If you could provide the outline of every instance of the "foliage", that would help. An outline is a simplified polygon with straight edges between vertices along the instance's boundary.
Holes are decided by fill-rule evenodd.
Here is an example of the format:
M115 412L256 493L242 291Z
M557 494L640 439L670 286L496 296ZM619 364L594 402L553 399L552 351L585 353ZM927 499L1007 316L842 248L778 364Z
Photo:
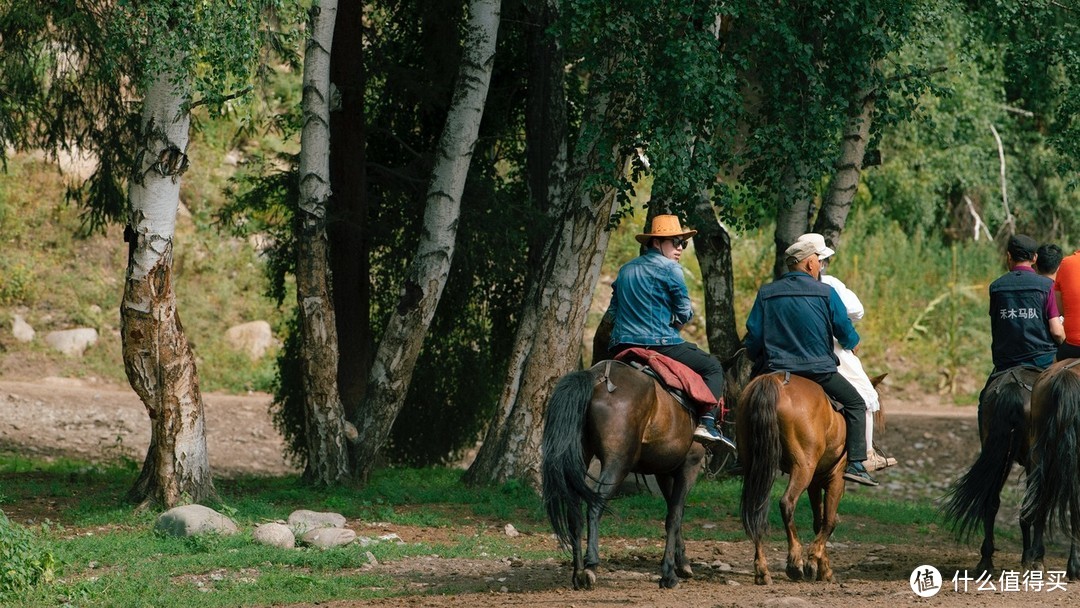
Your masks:
M30 531L10 521L3 511L0 511L0 583L0 600L12 597L17 593L42 583L49 583L54 576L58 563L52 552L42 547L40 543Z

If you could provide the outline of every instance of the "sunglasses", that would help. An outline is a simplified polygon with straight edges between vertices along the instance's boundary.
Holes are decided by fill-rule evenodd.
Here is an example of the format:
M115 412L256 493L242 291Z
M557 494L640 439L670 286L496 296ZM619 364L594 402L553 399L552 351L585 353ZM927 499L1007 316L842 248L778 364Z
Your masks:
M670 240L674 248L685 248L689 242L689 238L675 237Z

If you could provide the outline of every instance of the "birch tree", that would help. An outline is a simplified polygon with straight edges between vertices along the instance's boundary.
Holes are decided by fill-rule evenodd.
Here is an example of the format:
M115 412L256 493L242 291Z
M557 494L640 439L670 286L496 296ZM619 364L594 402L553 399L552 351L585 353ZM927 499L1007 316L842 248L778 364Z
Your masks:
M315 483L331 485L347 477L349 471L346 438L347 423L337 387L338 345L335 311L330 286L328 239L326 226L327 206L330 195L330 59L337 9L337 0L320 0L311 9L311 37L306 45L303 79L303 114L299 174L300 197L297 214L299 229L296 245L297 298L303 365L303 377L308 449L307 472Z
M420 243L408 271L397 306L380 341L369 377L366 397L352 421L358 432L354 476L365 482L375 466L375 460L386 439L404 400L424 338L447 280L453 256L462 195L486 100L495 54L495 47L500 17L500 0L472 0L469 4L469 17L463 58L455 87L454 98L439 144L439 153L428 190Z

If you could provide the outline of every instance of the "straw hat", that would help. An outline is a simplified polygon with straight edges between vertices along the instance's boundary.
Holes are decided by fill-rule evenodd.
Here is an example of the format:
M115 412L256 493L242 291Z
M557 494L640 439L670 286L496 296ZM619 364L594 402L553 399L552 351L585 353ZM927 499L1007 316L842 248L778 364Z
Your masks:
M635 237L639 243L644 244L651 238L674 238L678 237L687 238L691 237L697 234L697 230L684 230L677 215L656 215L652 221L652 231L640 234Z

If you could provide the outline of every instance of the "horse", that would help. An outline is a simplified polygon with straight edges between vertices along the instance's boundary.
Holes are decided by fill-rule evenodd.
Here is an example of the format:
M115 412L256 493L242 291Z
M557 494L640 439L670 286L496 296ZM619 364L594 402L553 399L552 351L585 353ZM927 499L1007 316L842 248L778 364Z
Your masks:
M1068 532L1071 545L1065 573L1070 581L1080 579L1080 553L1077 542L1080 538L1080 366L1080 359L1066 359L1055 363L1039 376L1032 387L1030 413L1032 445L1030 469L1020 515L1022 525L1033 526L1033 533L1029 544L1026 534L1022 562L1024 570L1042 570L1045 551L1043 536L1048 525Z
M1022 466L1030 482L1031 464L1029 457L1031 439L1028 424L1031 411L1032 388L1041 372L1038 368L1019 366L1007 370L991 382L987 389L979 414L981 452L968 471L954 483L947 493L942 513L960 539L969 538L978 523L982 522L984 537L981 547L981 557L975 572L993 575L994 531L995 520L1000 507L1000 494L1014 463ZM1025 556L1030 549L1030 523L1020 520Z
M847 464L846 441L846 423L841 413L835 410L821 386L809 379L783 372L772 372L754 378L743 389L736 407L736 436L744 478L741 496L741 515L744 528L755 547L754 567L756 585L772 584L763 543L768 526L769 497L778 469L789 474L789 483L780 501L780 507L788 538L787 575L793 580L836 581L826 550L826 544L837 524L837 509L845 488L843 473ZM809 493L816 536L810 545L805 560L794 522L794 512L798 499L805 490ZM882 375L871 380L875 386L883 379Z
M546 512L558 540L573 553L572 588L593 588L599 559L598 522L611 496L629 473L654 474L667 505L665 548L661 564L660 588L675 588L681 579L694 576L686 555L681 528L685 502L703 465L706 451L692 436L696 423L692 414L655 380L638 369L618 361L602 361L587 370L572 372L560 378L549 400L542 442L542 488ZM587 467L595 455L602 465L594 490L587 482ZM581 531L587 523L587 551L582 559ZM581 513L584 502L586 517Z

